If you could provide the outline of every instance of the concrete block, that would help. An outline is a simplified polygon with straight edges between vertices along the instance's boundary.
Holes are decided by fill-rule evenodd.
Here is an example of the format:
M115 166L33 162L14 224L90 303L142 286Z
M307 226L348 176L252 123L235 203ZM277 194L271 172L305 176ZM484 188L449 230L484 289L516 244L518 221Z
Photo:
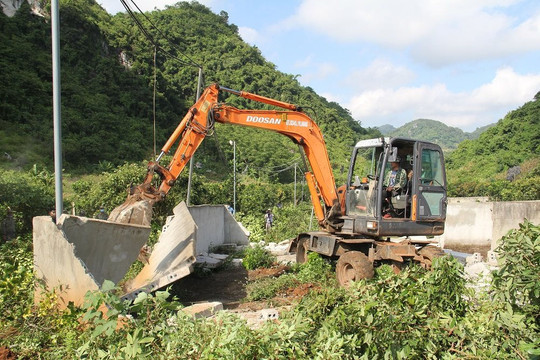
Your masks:
M207 255L211 256L210 257L220 260L226 260L229 256L230 255L222 254L211 253Z
M478 263L483 262L483 256L479 253L473 253L473 254L467 257L466 260L466 264L469 265L475 264Z
M486 198L448 198L447 215L444 234L438 237L445 248L458 248L465 251L469 249L479 249L494 250L499 239L512 229L517 229L522 222L526 219L535 224L540 223L540 200L528 201L493 202Z
M279 318L279 314L277 310L275 309L261 309L259 313L259 319L267 321L268 320L276 320Z
M141 292L149 292L154 291L180 279L190 274L192 270L192 266L195 262L195 244L197 233L197 227L186 205L183 201L175 207L173 211L175 216L169 218L148 260L148 264L144 266L140 273L133 279L126 283L124 298L133 299Z
M243 265L243 259L236 258L231 260L233 261L231 262L232 266L237 267L242 267Z
M116 283L124 277L131 265L137 258L139 251L148 238L151 230L148 226L121 224L100 220L63 214L58 220L58 224L53 223L49 216L34 217L33 224L34 266L37 278L44 283L46 290L50 291L61 288L59 295L60 307L66 306L70 301L79 306L83 304L84 296L87 291L98 290L106 279ZM36 289L35 298L38 302L41 295L40 289Z
M200 303L189 306L182 309L182 311L193 316L193 317L198 318L209 317L215 315L216 312L223 310L223 306L221 302L207 302L203 303Z
M471 265L467 265L464 269L464 271L466 278L475 282L485 282L490 279L491 275L491 269L487 264L482 262L478 262Z
M498 257L496 252L494 251L488 251L487 254L487 263L492 266L498 266Z
M278 263L288 265L296 263L296 254L288 254L284 255L278 255L277 257L277 261Z

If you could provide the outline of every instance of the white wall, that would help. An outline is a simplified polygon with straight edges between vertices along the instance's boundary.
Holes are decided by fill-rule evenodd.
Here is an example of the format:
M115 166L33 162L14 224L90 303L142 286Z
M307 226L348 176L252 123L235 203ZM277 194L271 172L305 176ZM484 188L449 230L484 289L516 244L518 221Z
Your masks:
M467 247L478 247L495 249L498 240L510 230L516 228L526 219L535 224L540 224L540 201L491 202L484 198L449 198L445 228L444 234L439 237L441 244L446 248L451 248L452 246Z
M224 244L230 244L247 245L249 242L249 232L239 223L235 220L233 216L229 213L224 205L199 205L195 206L190 206L189 210L198 228L197 232L196 251L197 254L208 253L210 248Z

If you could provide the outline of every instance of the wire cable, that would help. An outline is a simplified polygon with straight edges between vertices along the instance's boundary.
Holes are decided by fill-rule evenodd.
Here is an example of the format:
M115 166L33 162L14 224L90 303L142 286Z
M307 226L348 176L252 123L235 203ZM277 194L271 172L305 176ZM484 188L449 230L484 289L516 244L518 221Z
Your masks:
M203 68L194 62L188 57L182 53L182 55L186 57L191 61L186 61L179 58L178 57L162 48L155 40L134 13L125 0L120 0L126 11L134 21L137 26L149 41L166 55L172 58L185 65L199 68ZM150 22L159 33L164 34L158 29ZM170 40L167 38L166 40L171 44ZM148 18L143 14L143 15L148 21ZM140 11L138 7L136 8Z
M192 65L200 68L201 66L192 60L190 57L183 53L181 49L168 37L145 15L135 2L134 0L130 0L137 9L139 12L150 24L164 39L166 39L169 44L170 45L176 49L176 50L190 61Z

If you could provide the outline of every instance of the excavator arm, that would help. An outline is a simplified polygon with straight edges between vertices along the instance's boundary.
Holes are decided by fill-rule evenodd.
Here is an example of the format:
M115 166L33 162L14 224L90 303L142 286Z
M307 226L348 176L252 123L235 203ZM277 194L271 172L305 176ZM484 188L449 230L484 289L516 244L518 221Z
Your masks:
M336 217L343 213L338 200L333 174L323 136L317 124L301 110L298 106L246 92L233 90L214 84L206 89L198 100L189 110L161 150L157 160L149 163L147 175L143 183L132 190L125 204L112 212L109 220L118 221L118 217L113 214L133 210L133 205L143 200L150 206L164 198L203 140L213 129L215 122L270 130L286 136L302 147L311 168L305 175L312 199L315 214L321 227L331 230L336 227ZM247 99L283 108L284 110L241 110L218 102L219 91L229 92ZM168 152L178 140L178 146L169 165L165 167L159 164L161 157ZM161 181L158 189L153 186L152 181L155 173L159 174ZM121 222L142 223L130 215L130 220Z

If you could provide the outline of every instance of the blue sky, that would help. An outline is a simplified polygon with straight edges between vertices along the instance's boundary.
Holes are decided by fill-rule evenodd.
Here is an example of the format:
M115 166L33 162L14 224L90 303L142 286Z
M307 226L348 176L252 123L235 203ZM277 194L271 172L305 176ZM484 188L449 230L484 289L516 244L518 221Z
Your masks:
M392 124L397 127L418 118L434 119L467 131L495 122L534 97L540 90L540 1L535 0L319 0L199 0L214 12L227 11L229 22L238 26L240 34L245 41L259 48L266 59L275 64L279 71L296 75L302 85L311 87L319 94L350 110L353 117L365 127ZM177 1L164 0L152 1L134 0L143 11L160 9ZM124 10L119 0L97 0L111 14Z

